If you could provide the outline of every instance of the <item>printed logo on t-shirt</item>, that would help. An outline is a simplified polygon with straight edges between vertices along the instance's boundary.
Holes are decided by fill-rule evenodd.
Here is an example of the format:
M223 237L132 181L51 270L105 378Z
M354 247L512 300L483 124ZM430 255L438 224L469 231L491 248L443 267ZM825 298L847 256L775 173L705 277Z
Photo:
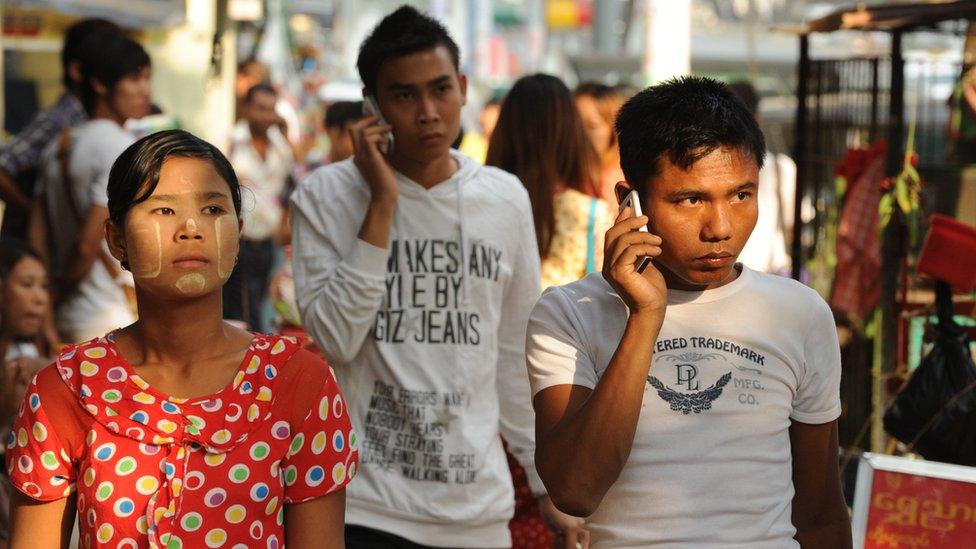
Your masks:
M480 313L466 310L462 301L466 279L481 279L499 284L503 254L501 250L476 240L469 243L466 257L462 260L459 241L449 239L398 239L391 242L385 285L386 293L382 309L377 313L372 332L373 338L379 342L397 344L441 344L479 346L482 341Z
M735 390L740 390L736 397L738 405L753 406L760 404L756 391L764 391L762 381L749 376L761 376L766 356L750 348L722 339L696 336L687 338L683 337L658 340L656 344L653 371L666 380L674 379L670 386L654 375L648 375L647 380L661 399L668 403L671 410L686 415L693 413L698 414L711 409L714 402L722 397L725 388L733 379L732 367L739 372L733 383ZM719 373L705 389L700 388L717 369ZM744 360L750 362L748 366L739 363Z

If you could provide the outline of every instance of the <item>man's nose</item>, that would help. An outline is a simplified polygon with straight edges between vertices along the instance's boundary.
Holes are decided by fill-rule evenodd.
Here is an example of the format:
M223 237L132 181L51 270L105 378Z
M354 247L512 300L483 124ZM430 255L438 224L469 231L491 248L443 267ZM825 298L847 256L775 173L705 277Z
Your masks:
M706 221L702 228L702 238L706 241L723 241L731 238L733 231L733 227L730 213L727 207L720 205L709 208Z

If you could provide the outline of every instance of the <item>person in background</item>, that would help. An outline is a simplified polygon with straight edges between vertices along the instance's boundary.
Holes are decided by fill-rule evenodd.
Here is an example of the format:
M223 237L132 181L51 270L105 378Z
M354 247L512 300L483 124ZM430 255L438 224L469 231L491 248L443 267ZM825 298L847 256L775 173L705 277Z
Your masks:
M354 152L349 127L364 117L362 101L339 101L330 105L326 111L324 119L325 131L329 139L330 144L328 156L328 163L339 162L352 156Z
M47 272L38 254L25 243L14 238L0 239L0 357L3 361L3 367L0 371L0 440L6 440L16 413L17 405L21 401L29 381L38 369L49 363L55 344L44 332L47 318L50 314L50 297ZM5 548L9 532L8 523L9 504L11 495L8 475L4 466L0 472L0 547ZM0 458L5 454L6 443L0 446Z
M244 188L244 223L239 261L230 280L224 287L224 304L225 318L243 321L254 331L267 331L263 307L276 252L275 236L280 233L284 220L284 205L282 199L294 162L293 151L277 124L275 109L278 94L270 84L257 84L247 91L243 105L243 116L234 127L229 157Z
M90 18L76 22L67 29L61 53L62 79L65 89L53 106L37 114L27 126L15 136L0 146L0 197L7 205L3 225L3 233L22 238L26 238L28 213L32 208L35 181L44 149L59 137L64 130L84 121L89 117L82 103L84 80L81 66L84 55L83 49L90 35L122 32L117 25L104 19Z
M63 351L54 364L44 368L32 379L15 425L17 436L8 440L7 465L15 492L11 513L11 548L50 549L64 547L77 516L82 546L87 547L287 547L295 548L342 547L345 487L357 472L358 446L337 381L325 363L287 338L250 333L222 320L221 287L228 279L237 254L241 223L241 189L230 163L214 146L186 132L172 129L147 136L125 150L113 166L108 183L109 220L104 226L112 255L131 272L137 288L138 321Z
M567 284L601 268L603 259L603 236L613 223L615 213L610 205L599 197L598 158L588 138L570 91L559 78L545 74L536 74L519 79L505 98L489 146L486 165L498 167L517 176L527 189L532 205L535 229L541 260L542 287Z
M773 274L789 275L791 267L791 255L789 245L792 235L796 181L796 164L790 157L784 154L767 151L767 159L759 173L759 188L758 192L759 216L756 225L749 240L739 256L739 261L757 271ZM758 124L762 122L759 112L759 96L753 86L744 80L729 84L729 89L741 100L756 119Z
M321 168L300 184L292 199L295 283L303 324L332 363L349 396L350 415L363 436L363 465L359 479L349 487L346 542L351 548L510 547L514 495L500 435L529 474L533 494L574 541L579 520L554 511L534 472L533 418L524 363L525 321L539 290L539 260L528 195L513 175L479 163L449 148L459 131L468 80L459 70L459 49L442 24L406 5L382 19L361 45L357 64L366 96L373 97L387 125L372 115L352 125L354 157Z
M286 209L278 242L283 247L286 260L281 263L272 276L269 288L269 298L272 303L275 314L274 328L280 333L305 338L309 335L301 327L301 320L295 295L291 242L290 213ZM337 101L327 108L324 118L324 127L330 143L325 164L340 162L352 156L353 148L349 126L363 118L362 101ZM314 347L313 343L309 342L310 348Z
M545 74L535 74L517 80L504 100L489 146L486 165L497 167L517 176L529 193L541 261L542 288L571 282L599 269L603 260L603 236L612 224L614 213L605 201L597 197L596 154L585 132L570 91L559 78ZM517 503L515 517L510 525L514 546L523 548L552 546L551 537L531 498L522 468L509 455L509 462L516 488Z
M57 301L57 323L63 342L81 342L134 321L132 279L109 254L104 239L104 224L108 216L106 189L111 166L120 153L135 140L123 127L127 119L142 117L149 113L151 64L148 54L136 41L119 34L90 36L82 66L85 82L82 101L91 119L65 133L44 151L44 167L38 189L44 207L31 212L30 242L50 263Z
M598 154L600 179L599 194L607 203L616 205L617 201L614 191L617 182L623 180L623 173L620 168L619 148L614 126L617 114L627 97L623 88L614 87L592 82L587 82L579 85L574 91L574 96L587 133Z
M504 98L504 94L496 93L491 96L483 106L478 119L481 131L461 132L457 148L464 154L482 162L487 158L488 146L497 121L501 105Z

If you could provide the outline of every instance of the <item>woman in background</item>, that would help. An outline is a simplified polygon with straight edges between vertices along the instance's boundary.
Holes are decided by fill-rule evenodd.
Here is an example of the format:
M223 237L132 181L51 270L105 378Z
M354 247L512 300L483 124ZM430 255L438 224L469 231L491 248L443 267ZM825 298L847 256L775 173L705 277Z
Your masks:
M628 97L623 88L588 82L579 85L574 92L574 97L587 134L599 157L599 195L610 204L617 205L617 199L614 193L616 183L624 179L619 163L619 151L614 126L617 113Z
M597 173L598 163L596 154L587 137L582 120L575 107L572 94L561 80L551 75L535 74L518 79L505 99L489 147L486 165L495 166L516 175L527 189L531 201L540 256L543 287L566 284L602 267L603 235L612 225L615 214L607 201L600 198Z
M21 401L28 382L38 369L50 362L53 342L44 332L51 332L49 283L48 275L39 255L24 242L14 239L1 239L0 244L0 356L4 362L0 374L0 440L6 440L17 406ZM0 475L0 548L5 548L8 531L7 523L10 493L9 481L4 467ZM5 445L0 445L0 455L5 451Z

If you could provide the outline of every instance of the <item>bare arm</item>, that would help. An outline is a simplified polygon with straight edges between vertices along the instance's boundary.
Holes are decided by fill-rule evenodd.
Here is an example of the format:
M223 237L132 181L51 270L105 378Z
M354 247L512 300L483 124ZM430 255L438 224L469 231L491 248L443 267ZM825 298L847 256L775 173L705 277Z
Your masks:
M9 549L68 549L75 518L75 496L44 502L34 500L13 488L11 497Z
M804 549L843 549L852 547L852 538L849 514L843 498L839 477L837 421L820 425L812 425L798 422L794 420L789 428L793 462L793 479L795 493L792 504L792 520L797 530L795 538Z
M5 170L0 169L0 199L6 202L9 208L19 210L27 210L31 205L31 201L20 189L16 183Z
M624 212L607 234L603 275L627 304L630 314L623 336L603 376L593 390L577 385L557 385L543 390L535 396L536 426L536 465L554 503L561 511L577 516L588 516L595 510L619 475L630 454L641 410L645 385L652 358L652 349L662 325L667 299L667 290L661 273L651 264L642 274L637 273L635 264L640 256L656 256L661 253L659 237L634 230L647 223L647 218L629 218L629 212ZM579 452L578 448L587 448L587 452Z
M328 495L305 502L285 506L285 545L290 548L303 549L321 548L338 549L344 548L344 528L345 490L339 490Z
M101 242L104 237L104 224L108 216L108 209L103 206L92 205L79 234L75 251L58 282L63 295L72 289L83 279L88 275L94 263L99 257L101 250Z
M41 256L43 262L50 272L51 264L48 229L48 222L44 194L37 194L33 199L30 208L30 214L28 228L28 242Z

